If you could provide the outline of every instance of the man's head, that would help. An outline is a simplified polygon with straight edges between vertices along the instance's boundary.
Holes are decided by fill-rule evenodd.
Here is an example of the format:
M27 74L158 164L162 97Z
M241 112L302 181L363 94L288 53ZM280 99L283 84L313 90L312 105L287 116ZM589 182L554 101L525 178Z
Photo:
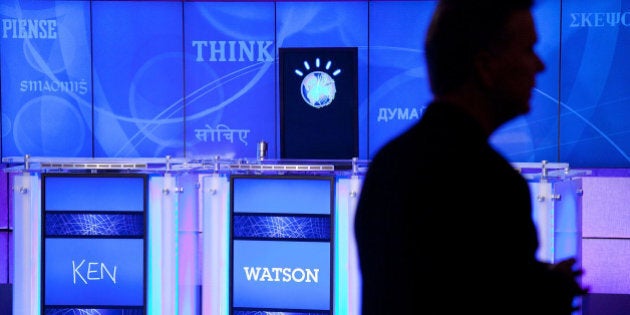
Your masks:
M534 50L534 46L537 41L537 36L532 16L530 11L534 0L441 0L435 12L425 41L425 52L431 87L434 94L439 97L459 90L465 85L471 85L483 92L496 108L491 108L501 123L529 111L529 102L537 73L544 70L544 65Z

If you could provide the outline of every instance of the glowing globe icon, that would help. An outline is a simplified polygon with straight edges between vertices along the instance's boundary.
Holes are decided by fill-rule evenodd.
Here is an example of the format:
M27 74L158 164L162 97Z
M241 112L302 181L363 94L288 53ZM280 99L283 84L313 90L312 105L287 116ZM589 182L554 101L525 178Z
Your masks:
M304 100L310 105L316 108L324 107L331 104L335 97L336 91L335 82L333 78L325 72L319 71L315 71L308 74L303 80L301 86L301 94Z
M294 72L299 76L304 76L300 87L302 97L307 104L315 108L321 108L330 105L333 101L337 92L336 88L335 81L327 72L316 70L309 73L305 76L301 70L297 69ZM332 62L329 60L323 68L327 71L331 69ZM315 68L320 68L321 65L319 57L315 59ZM311 66L306 60L304 63L304 67L307 71L311 70ZM338 69L333 71L332 76L336 76L340 74L342 70Z

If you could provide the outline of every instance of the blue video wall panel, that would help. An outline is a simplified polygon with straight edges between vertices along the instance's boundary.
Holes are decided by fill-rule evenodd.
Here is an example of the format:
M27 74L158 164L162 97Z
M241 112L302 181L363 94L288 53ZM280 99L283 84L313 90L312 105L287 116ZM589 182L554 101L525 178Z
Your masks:
M274 2L256 2L252 3L232 2L193 2L184 4L184 26L186 101L186 134L187 156L197 157L218 155L227 158L256 157L256 144L260 141L267 141L269 152L276 152L276 95L274 83L276 78L275 62L277 46L274 33Z
M182 36L182 24L181 3L174 2L113 1L98 1L92 3L92 25L94 104L94 136L95 148L94 157L163 157L169 155L175 157L184 157L183 129L184 125L184 117Z
M370 23L369 34L370 46L369 69L369 128L368 139L369 153L371 157L389 140L401 133L419 120L431 97L424 58L424 36L430 22L431 15L436 5L437 1L384 1L370 3Z
M230 209L231 221L230 260L230 315L254 315L263 312L279 312L287 314L332 314L333 289L334 207L334 178L329 176L262 176L236 175L231 178L231 202Z
M90 29L90 7L88 1L26 1L8 0L0 2L1 35L0 40L0 97L2 112L2 156L22 156L26 154L33 156L92 156L92 92L90 44L92 36Z
M628 88L628 75L630 68L628 53L630 49L630 1L626 0L593 1L583 0L563 1L562 50L561 111L561 142L560 159L579 167L628 167L630 163L630 90Z
M545 70L536 76L536 85L532 92L530 112L507 123L496 132L491 139L491 143L511 161L516 162L540 162L544 160L552 162L568 162L558 160L558 137L560 120L558 116L560 69L559 65L560 41L560 1L554 0L537 0L533 12L534 18L538 35L538 41L534 48L536 52L545 64Z
M97 174L42 174L42 181L42 302L42 313L51 315L75 313L122 314L146 315L146 198L147 182L146 175L138 174L113 175Z

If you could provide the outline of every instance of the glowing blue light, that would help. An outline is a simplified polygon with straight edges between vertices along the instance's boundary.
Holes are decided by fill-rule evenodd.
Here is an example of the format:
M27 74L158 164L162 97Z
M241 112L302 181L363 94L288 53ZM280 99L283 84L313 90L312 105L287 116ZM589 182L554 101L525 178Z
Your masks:
M311 71L304 78L301 85L301 93L305 102L311 106L317 108L321 108L330 105L333 101L337 92L336 88L335 81L327 72L321 71ZM332 65L332 60L327 60L324 70L329 71ZM316 68L320 68L321 62L320 58L316 56L315 61ZM304 76L304 72L296 68L294 71L300 77ZM303 61L304 67L308 72L310 69L310 65L307 61ZM332 76L336 76L340 74L342 70L338 69L332 73Z

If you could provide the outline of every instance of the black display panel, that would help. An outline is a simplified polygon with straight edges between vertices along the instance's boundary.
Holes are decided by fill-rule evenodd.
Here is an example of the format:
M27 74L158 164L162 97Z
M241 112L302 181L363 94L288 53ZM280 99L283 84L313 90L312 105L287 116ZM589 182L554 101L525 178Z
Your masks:
M281 145L281 158L290 159L350 159L358 156L358 94L357 47L318 47L316 48L279 48L281 123L280 121Z
M230 259L230 315L253 315L268 312L289 312L293 314L333 314L334 240L334 177L324 176L260 176L238 175L231 178L230 187L230 212L231 220Z
M76 313L121 314L146 315L146 231L147 177L141 174L63 174L42 174L42 313L49 315Z

